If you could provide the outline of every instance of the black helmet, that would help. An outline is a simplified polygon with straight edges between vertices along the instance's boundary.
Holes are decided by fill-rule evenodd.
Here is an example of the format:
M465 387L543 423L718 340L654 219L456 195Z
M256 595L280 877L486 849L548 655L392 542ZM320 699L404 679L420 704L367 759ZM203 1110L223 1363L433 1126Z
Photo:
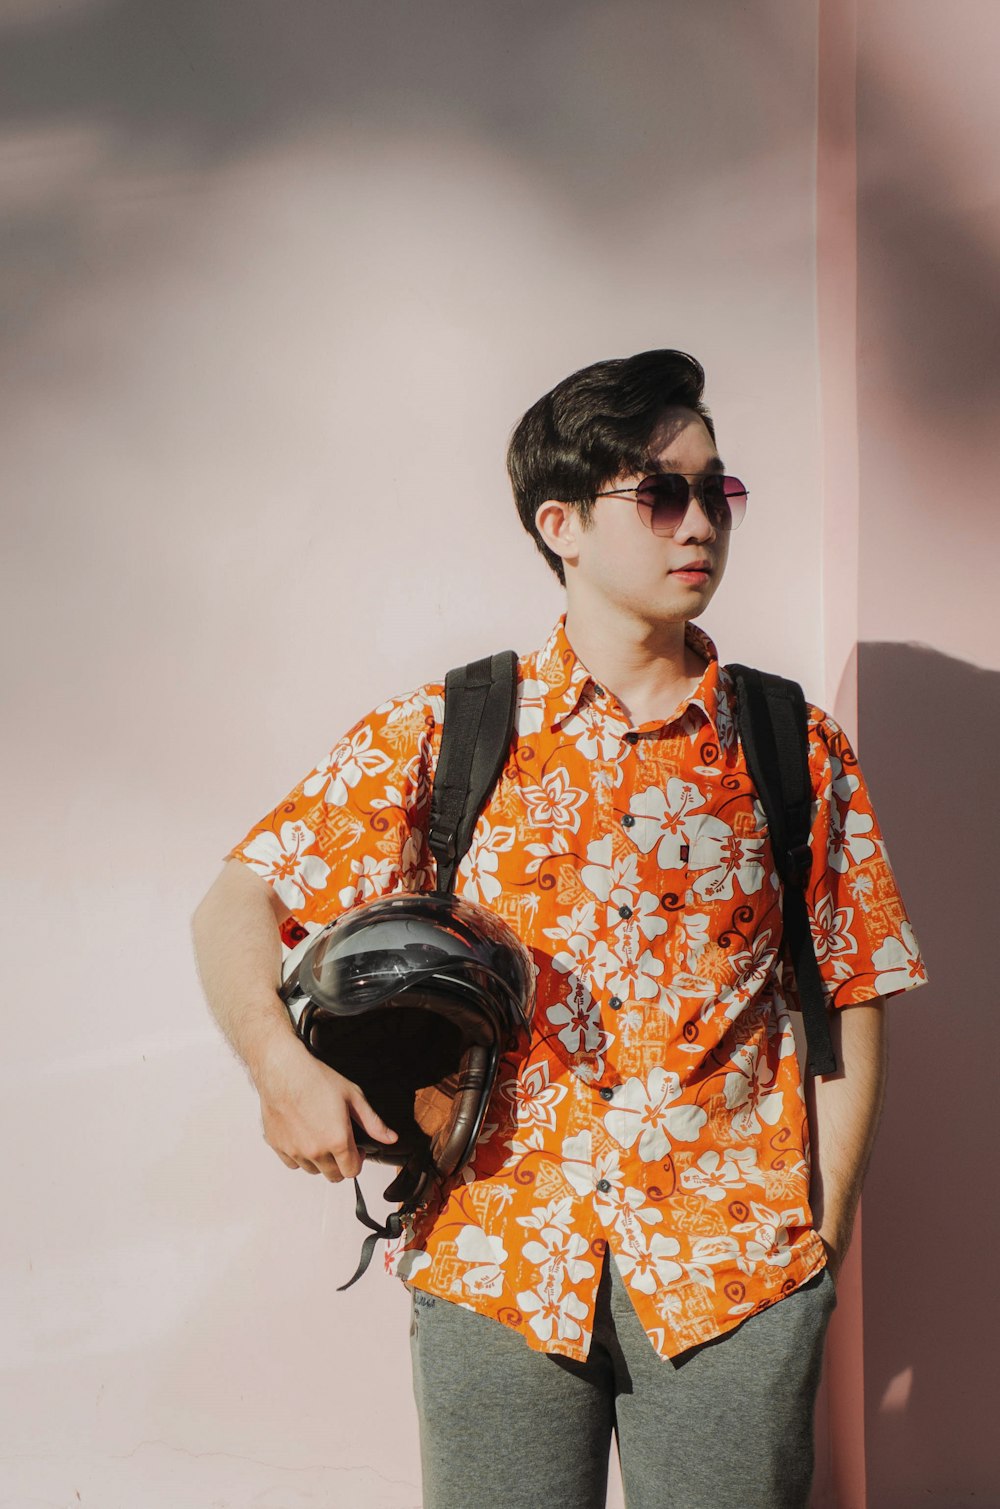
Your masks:
M358 1085L377 1113L399 1135L391 1146L377 1141L351 1120L356 1145L369 1159L403 1166L384 1196L405 1202L380 1228L369 1217L356 1179L357 1214L376 1233L365 1241L361 1264L345 1289L367 1268L376 1238L400 1235L401 1217L427 1199L432 1183L446 1179L470 1160L495 1080L501 1052L527 1051L535 998L535 968L530 952L497 913L456 894L401 892L355 905L317 933L305 938L285 961L280 992L299 1035L312 1053Z

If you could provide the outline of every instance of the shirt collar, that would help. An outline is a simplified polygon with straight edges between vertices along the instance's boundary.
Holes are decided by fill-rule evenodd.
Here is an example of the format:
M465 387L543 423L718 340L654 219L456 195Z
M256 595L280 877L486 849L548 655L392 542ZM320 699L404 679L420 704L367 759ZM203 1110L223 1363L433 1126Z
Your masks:
M573 713L586 696L597 706L608 712L612 707L611 695L606 688L600 686L577 656L566 634L566 612L562 612L544 644L534 657L534 677L541 685L544 726L551 732ZM700 683L692 695L680 705L675 715L676 720L690 709L699 709L718 735L722 733L719 704L726 694L715 644L705 632L689 621L685 627L685 641L708 662Z

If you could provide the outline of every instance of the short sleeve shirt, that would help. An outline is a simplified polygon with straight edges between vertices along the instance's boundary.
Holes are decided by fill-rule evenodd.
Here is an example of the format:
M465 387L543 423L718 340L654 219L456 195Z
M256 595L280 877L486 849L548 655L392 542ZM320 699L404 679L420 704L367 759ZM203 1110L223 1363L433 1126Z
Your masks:
M412 1216L386 1254L386 1269L414 1287L459 1303L517 1331L529 1347L581 1360L588 1356L601 1265L609 1248L652 1345L664 1359L723 1334L809 1280L827 1260L809 1205L810 1131L790 1011L798 1002L781 947L781 891L765 815L749 776L736 730L733 684L707 634L688 623L687 641L706 663L700 684L669 718L634 727L614 693L594 680L568 641L564 612L540 649L519 658L515 741L456 873L455 891L500 913L530 949L537 971L532 1038L526 1057L503 1057L473 1158ZM286 948L360 901L402 890L433 890L436 866L427 844L428 813L444 713L444 680L383 702L345 734L314 769L229 852L267 880L291 912L281 931ZM926 972L856 757L844 732L828 714L807 703L813 802L808 903L820 974L830 1010L900 994L924 982Z

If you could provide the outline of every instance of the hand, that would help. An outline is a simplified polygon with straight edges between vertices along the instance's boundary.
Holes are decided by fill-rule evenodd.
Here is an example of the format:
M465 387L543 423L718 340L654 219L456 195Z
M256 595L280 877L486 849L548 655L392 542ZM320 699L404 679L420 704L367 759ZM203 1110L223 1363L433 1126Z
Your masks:
M291 1038L276 1046L258 1077L257 1087L260 1098L264 1139L288 1168L300 1168L311 1174L322 1173L331 1183L356 1176L363 1164L363 1154L357 1149L351 1123L352 1116L374 1139L387 1144L397 1140L397 1134L375 1112L359 1087L314 1056L297 1038Z

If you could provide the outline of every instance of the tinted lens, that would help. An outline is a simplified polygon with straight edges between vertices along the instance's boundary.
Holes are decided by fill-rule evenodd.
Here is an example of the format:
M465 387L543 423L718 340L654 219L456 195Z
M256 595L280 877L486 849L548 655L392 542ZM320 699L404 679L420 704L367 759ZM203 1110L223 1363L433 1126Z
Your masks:
M678 473L666 473L644 479L636 490L637 501L644 518L655 534L673 535L687 512L689 500L688 481ZM721 474L713 474L703 479L703 508L714 529L727 531L737 528L745 513L747 492L739 478Z
M741 480L732 476L721 474L705 477L703 494L705 511L715 529L730 530L737 528L742 521L746 510L747 492Z
M644 519L654 532L663 535L672 535L680 524L688 507L689 488L686 479L674 472L645 478L636 489L636 499Z

